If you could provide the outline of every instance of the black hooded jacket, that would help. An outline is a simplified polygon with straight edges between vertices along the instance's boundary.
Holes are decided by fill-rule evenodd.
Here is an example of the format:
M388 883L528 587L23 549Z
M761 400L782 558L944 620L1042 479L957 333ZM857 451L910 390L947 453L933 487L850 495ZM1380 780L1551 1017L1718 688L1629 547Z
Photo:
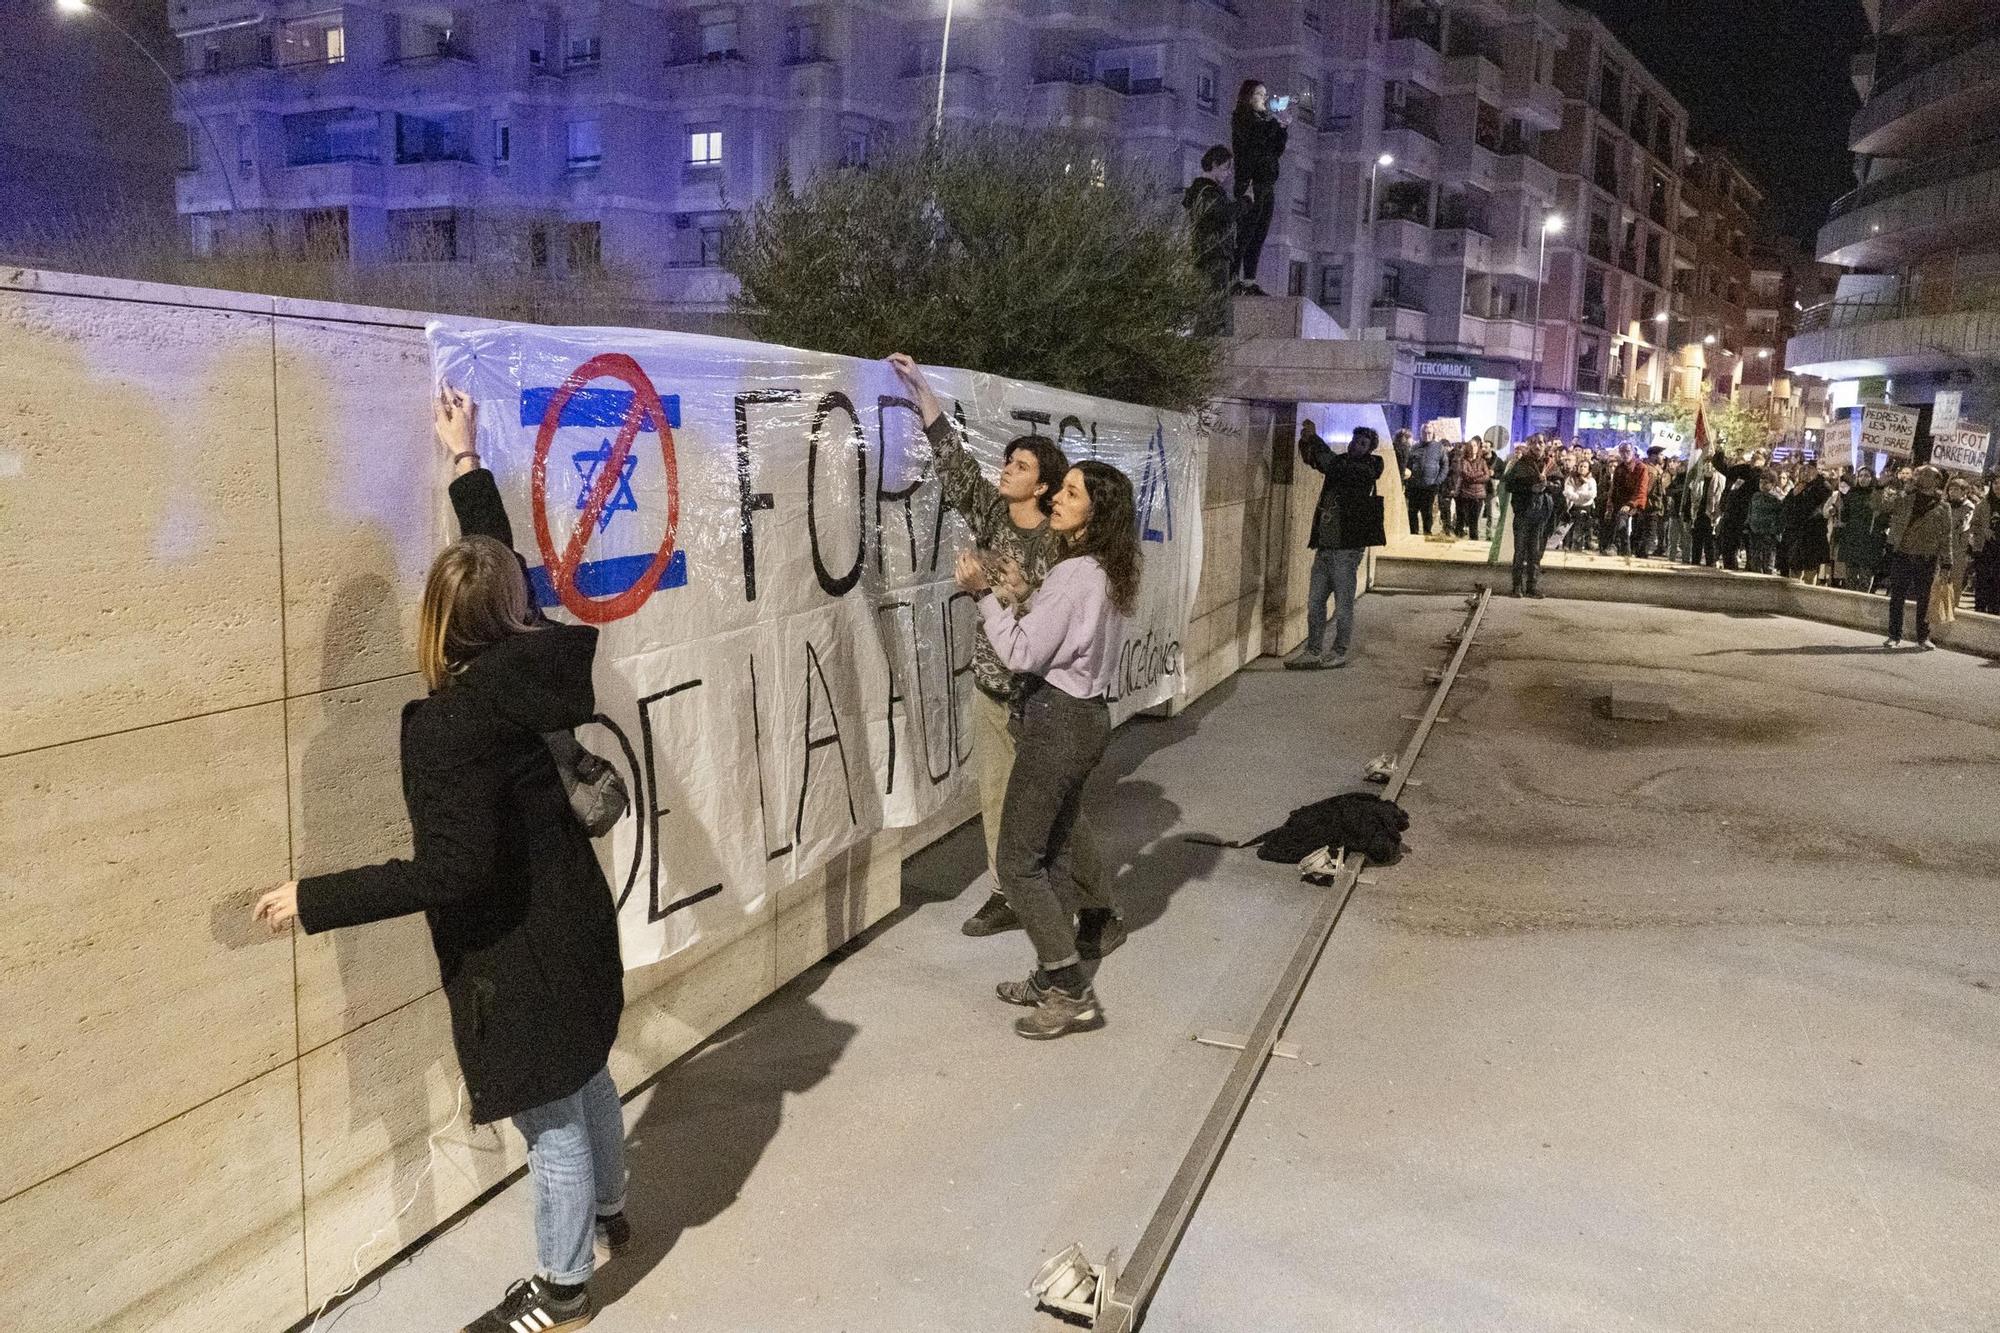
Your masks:
M1194 249L1198 263L1227 263L1234 253L1236 242L1236 205L1221 186L1207 176L1199 176L1186 187L1182 203L1189 215Z
M402 783L414 840L414 857L306 879L299 883L299 922L308 934L423 911L428 920L475 1123L491 1122L572 1094L606 1063L623 1008L623 985L614 902L587 833L571 808L542 733L582 725L595 714L591 666L598 632L592 627L550 624L487 648L444 688L404 707L401 728ZM449 490L462 532L512 543L512 533L491 474L481 468L456 479Z
M1238 105L1232 116L1232 150L1235 166L1236 193L1240 196L1252 185L1267 191L1279 178L1281 158L1288 140L1288 127L1270 113L1257 111L1246 105Z

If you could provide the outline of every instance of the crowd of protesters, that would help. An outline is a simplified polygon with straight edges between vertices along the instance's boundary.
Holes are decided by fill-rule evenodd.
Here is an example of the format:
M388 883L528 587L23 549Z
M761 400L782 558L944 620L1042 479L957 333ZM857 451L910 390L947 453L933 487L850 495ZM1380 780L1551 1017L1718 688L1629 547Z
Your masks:
M2000 472L1978 477L1901 463L1879 477L1870 469L1773 456L1764 450L1697 449L1690 458L1668 457L1665 447L1598 449L1539 435L1523 441L1504 464L1483 439L1453 444L1399 433L1395 441L1413 535L1441 533L1480 540L1492 532L1495 500L1506 492L1516 534L1515 595L1534 596L1542 551L1557 549L1761 573L1890 596L1889 642L1904 641L1904 602L1916 603L1914 643L1928 647L1931 625L1950 620L1968 594L1976 611L2000 614Z

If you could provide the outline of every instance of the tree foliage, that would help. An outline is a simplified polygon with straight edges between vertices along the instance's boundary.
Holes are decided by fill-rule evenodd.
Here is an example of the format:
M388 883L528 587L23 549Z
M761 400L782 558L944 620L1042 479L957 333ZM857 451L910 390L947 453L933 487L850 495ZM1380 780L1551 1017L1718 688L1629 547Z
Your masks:
M736 307L759 339L867 358L902 349L925 363L962 367L1162 408L1191 409L1211 393L1219 354L1215 341L1191 332L1217 299L1194 264L1176 202L1109 168L1088 141L987 130L928 144L867 167L824 174L799 187L784 178L766 199L739 217L724 246L724 264L741 282Z

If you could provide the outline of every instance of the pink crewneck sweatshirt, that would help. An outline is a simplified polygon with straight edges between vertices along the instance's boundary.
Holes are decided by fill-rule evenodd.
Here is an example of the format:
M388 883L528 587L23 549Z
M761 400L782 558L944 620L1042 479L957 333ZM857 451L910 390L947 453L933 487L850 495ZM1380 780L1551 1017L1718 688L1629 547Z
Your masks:
M1112 688L1125 623L1111 602L1107 576L1094 556L1066 558L1053 566L1031 599L1028 610L1018 618L989 591L978 602L987 635L1002 663L1011 670L1037 675L1075 699L1106 698Z

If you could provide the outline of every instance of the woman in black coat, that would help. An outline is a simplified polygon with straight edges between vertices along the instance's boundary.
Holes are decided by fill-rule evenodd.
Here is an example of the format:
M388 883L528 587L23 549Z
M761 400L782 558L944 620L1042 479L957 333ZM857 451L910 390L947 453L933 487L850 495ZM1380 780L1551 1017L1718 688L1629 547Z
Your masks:
M1232 147L1235 168L1234 187L1237 204L1237 248L1238 290L1263 295L1256 283L1258 265L1274 214L1280 162L1288 137L1288 117L1271 113L1268 107L1268 90L1262 82L1253 79L1243 82L1232 118Z
M1816 471L1789 494L1783 503L1783 515L1786 570L1790 576L1809 584L1817 584L1822 569L1832 558L1826 507L1834 492L1832 483L1822 472Z
M511 1117L528 1142L541 1273L513 1285L500 1305L466 1327L466 1333L578 1329L594 1315L587 1284L598 1250L620 1249L630 1235L623 1214L626 1174L620 1101L606 1066L624 1002L614 901L585 829L573 811L543 733L569 730L592 720L595 628L549 623L534 607L497 487L476 452L474 407L464 393L444 391L435 426L456 472L449 493L464 537L437 556L426 582L419 633L419 659L430 693L404 707L401 722L402 779L415 856L289 883L261 898L255 915L279 931L295 918L309 934L423 911L428 920L474 1124Z

